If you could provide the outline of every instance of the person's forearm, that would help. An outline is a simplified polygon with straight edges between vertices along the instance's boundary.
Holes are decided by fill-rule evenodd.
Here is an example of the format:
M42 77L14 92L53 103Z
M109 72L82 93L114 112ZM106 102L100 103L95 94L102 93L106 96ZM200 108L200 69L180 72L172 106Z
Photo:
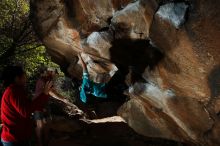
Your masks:
M87 65L83 62L82 64L83 72L87 72Z
M82 58L80 54L78 56L83 69L83 72L87 72L87 66L83 59Z
M49 93L49 95L53 97L53 98L60 99L64 99L64 97L55 90L53 88Z

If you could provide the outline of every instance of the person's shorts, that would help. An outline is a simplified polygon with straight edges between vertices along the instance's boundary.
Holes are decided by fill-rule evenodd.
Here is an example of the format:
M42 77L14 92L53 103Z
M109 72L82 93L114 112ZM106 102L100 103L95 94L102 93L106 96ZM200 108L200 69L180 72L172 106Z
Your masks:
M45 117L43 112L39 111L35 111L34 114L34 120L43 120Z

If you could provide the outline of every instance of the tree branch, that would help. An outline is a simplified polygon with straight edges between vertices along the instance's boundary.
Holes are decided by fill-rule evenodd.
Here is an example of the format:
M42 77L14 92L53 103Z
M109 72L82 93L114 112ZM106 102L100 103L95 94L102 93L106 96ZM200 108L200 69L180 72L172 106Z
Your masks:
M11 25L10 29L11 27L11 31L12 35L11 33L12 37L14 34L14 29L15 31L14 26L15 22L15 18L17 14L16 12L18 9L18 0L14 0L16 6L14 11L13 12L11 21Z
M44 45L40 44L38 45L33 47L22 51L20 51L14 54L15 55L19 55L25 53L26 53L35 49Z

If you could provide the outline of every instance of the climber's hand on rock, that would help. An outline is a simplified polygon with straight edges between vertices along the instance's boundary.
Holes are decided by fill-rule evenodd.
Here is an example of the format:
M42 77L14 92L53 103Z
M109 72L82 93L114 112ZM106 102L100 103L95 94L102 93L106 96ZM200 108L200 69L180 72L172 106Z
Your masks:
M81 65L83 62L83 60L80 53L79 52L78 57Z
M78 54L79 60L82 66L83 70L83 72L87 71L87 67L84 61L81 56L81 54Z
M54 89L53 89L49 91L49 95L54 98L57 99L62 100L66 98L60 94Z

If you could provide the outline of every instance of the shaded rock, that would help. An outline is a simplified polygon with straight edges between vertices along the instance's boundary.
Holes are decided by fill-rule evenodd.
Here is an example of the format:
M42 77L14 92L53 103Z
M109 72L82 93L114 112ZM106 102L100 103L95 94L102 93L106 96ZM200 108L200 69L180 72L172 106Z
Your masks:
M69 120L63 117L53 117L53 119L49 124L48 128L52 131L56 131L62 133L73 133L78 131L82 129L82 125L79 124L81 123L77 122L79 121Z
M220 95L220 88L218 88L220 85L220 66L216 66L211 72L208 79L209 85L211 92L211 96L212 98L217 97L219 97Z
M55 116L61 116L65 117L69 119L74 118L82 119L87 117L86 113L80 109L74 104L67 99L57 99L56 96L52 96L54 97L50 99L48 107L49 107L50 113L52 117Z
M185 144L175 142L161 139L146 138L136 134L132 129L128 127L121 117L116 116L107 118L102 119L92 120L87 120L79 122L81 127L81 129L77 131L74 130L75 128L71 131L72 128L66 130L67 131L60 129L61 125L65 125L65 126L61 126L64 128L67 127L66 125L73 125L69 120L61 120L57 119L55 123L57 127L59 127L58 129L51 129L51 140L49 144L50 145L54 146L58 145L58 146L62 145L73 146L71 145L82 146L98 146L105 145L109 146L112 145L131 146L166 146L175 146L179 145L179 144L184 146ZM51 124L52 128L55 124ZM75 124L75 127L80 126ZM77 121L71 121L74 123Z

